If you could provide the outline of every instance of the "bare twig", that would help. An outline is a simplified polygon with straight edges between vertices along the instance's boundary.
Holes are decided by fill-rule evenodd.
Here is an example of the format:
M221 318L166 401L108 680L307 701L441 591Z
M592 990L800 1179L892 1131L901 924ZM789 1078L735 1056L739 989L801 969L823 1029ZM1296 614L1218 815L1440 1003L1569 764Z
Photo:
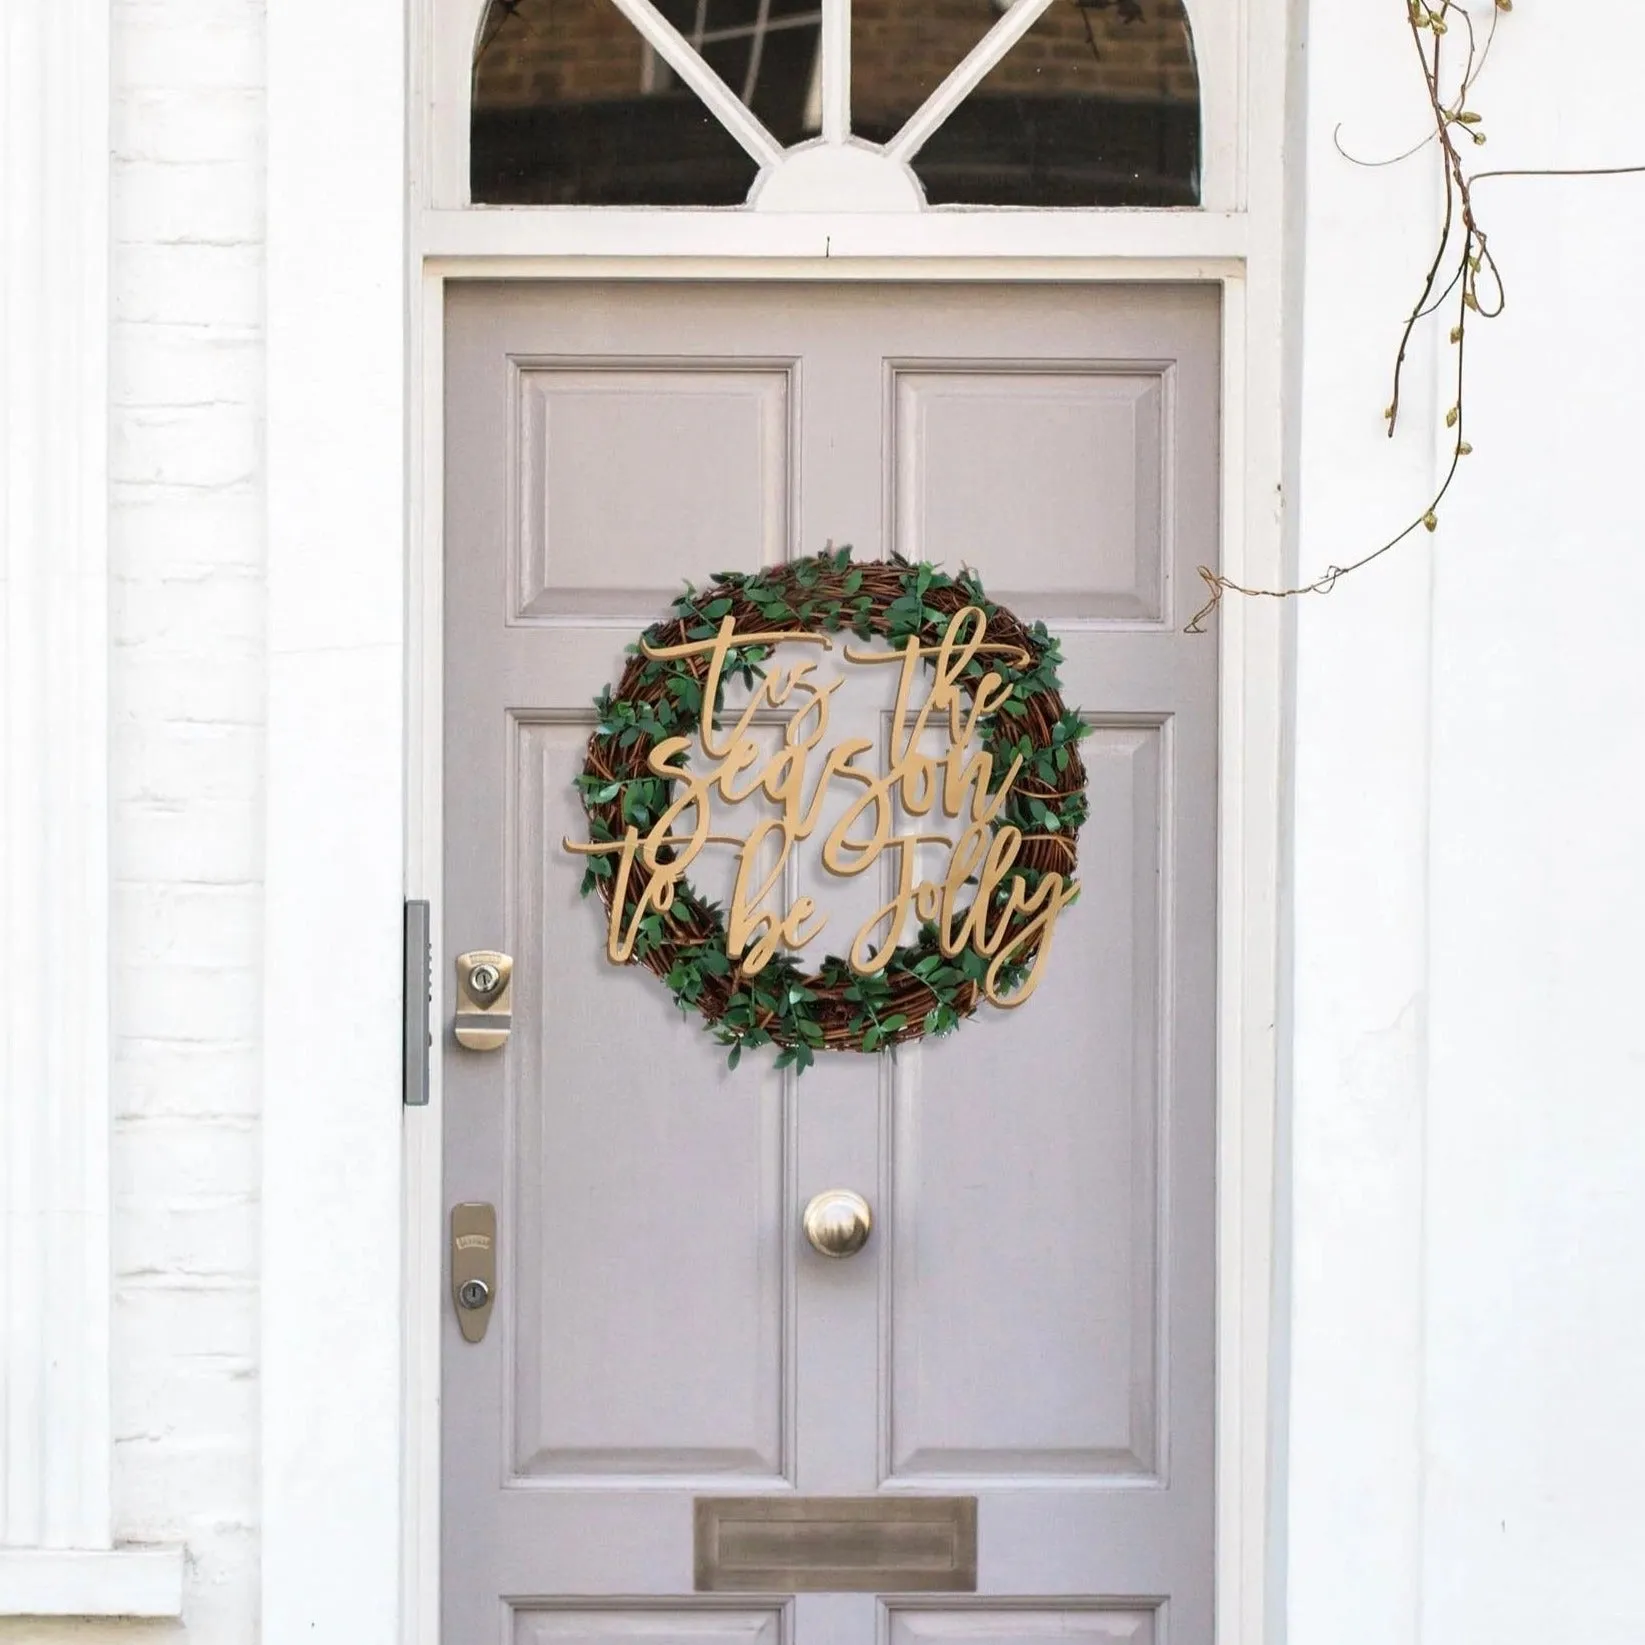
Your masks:
M1337 150L1354 164L1381 166L1409 158L1434 141L1438 146L1444 184L1444 210L1434 255L1401 330L1393 368L1392 392L1384 416L1390 438L1397 427L1407 354L1419 323L1456 300L1450 339L1456 350L1454 397L1443 418L1452 447L1446 471L1421 513L1379 546L1344 565L1332 565L1313 581L1286 588L1257 588L1241 585L1205 566L1198 568L1209 597L1185 627L1198 633L1228 593L1281 600L1309 593L1329 593L1341 578L1381 558L1421 529L1436 531L1439 511L1472 447L1464 437L1466 337L1471 321L1498 318L1507 305L1503 278L1474 209L1473 188L1478 182L1499 178L1597 177L1645 174L1645 164L1613 167L1504 169L1469 173L1461 156L1463 140L1478 148L1486 142L1480 114L1469 107L1469 97L1486 63L1501 14L1512 9L1513 0L1495 0L1482 44L1464 0L1442 0L1436 5L1407 0L1407 23L1420 60L1434 131L1412 147L1387 161L1364 161L1348 153L1334 133ZM1445 99L1445 54L1453 23L1465 38L1465 53L1453 100ZM1440 276L1449 265L1451 273L1442 285Z
M1635 175L1645 174L1645 163L1625 166L1613 167L1510 169L1491 170L1474 173L1471 178L1471 185L1498 178L1572 178Z
M1411 158L1435 140L1435 134L1431 131L1403 151L1380 160L1371 160L1355 155L1346 148L1341 139L1342 126L1340 122L1333 130L1332 139L1333 145L1341 156L1352 164L1365 169L1378 169L1393 166Z

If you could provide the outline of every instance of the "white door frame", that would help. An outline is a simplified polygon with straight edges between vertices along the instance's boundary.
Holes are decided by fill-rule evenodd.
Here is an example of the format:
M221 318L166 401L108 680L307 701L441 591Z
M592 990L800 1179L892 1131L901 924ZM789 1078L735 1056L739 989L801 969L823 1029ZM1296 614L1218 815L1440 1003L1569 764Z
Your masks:
M413 141L412 199L405 198L401 0L282 0L269 21L269 387L270 657L265 1015L263 1358L263 1638L343 1645L438 1645L439 1339L443 1222L439 1064L428 1109L399 1110L399 895L435 902L435 1023L447 991L440 937L441 366L444 284L450 278L1216 281L1223 291L1221 554L1225 574L1264 587L1283 581L1284 167L1290 52L1284 7L1239 5L1242 109L1239 209L1159 212L933 212L920 216L467 209L422 211L427 145ZM1271 1630L1271 1442L1279 1399L1272 1347L1283 654L1279 602L1232 600L1219 613L1217 1645L1262 1645ZM314 974L327 956L343 956L361 977L345 1020ZM429 81L426 53L412 47L411 98ZM337 187L337 154L348 150L352 188Z

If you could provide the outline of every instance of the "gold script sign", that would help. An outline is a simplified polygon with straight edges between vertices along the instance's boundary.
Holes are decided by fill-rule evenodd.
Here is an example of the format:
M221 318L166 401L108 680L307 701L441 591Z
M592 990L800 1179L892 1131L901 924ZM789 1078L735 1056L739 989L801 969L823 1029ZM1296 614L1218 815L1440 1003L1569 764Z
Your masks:
M1031 886L1015 868L1024 835L998 818L1022 764L1018 756L996 785L993 756L978 747L980 724L1010 696L1012 688L992 669L962 685L975 659L1005 651L1019 667L1026 654L987 641L987 615L974 605L955 612L937 646L911 637L898 648L880 651L846 646L842 655L854 665L899 667L889 766L883 773L859 764L874 751L870 738L846 737L827 745L831 700L841 681L816 681L814 661L770 667L729 730L721 731L712 711L732 647L805 643L831 649L830 637L806 630L737 631L729 615L712 638L642 651L651 659L707 659L697 735L662 738L648 753L649 771L676 784L671 802L644 836L630 823L621 840L563 842L575 854L616 856L607 950L614 964L630 960L641 921L652 911L666 914L695 857L710 843L736 847L737 869L727 923L727 953L750 976L760 971L779 948L797 952L816 938L828 921L810 896L798 896L782 915L765 908L796 845L818 832L828 796L844 784L850 801L823 837L820 860L835 876L858 877L894 852L896 893L856 931L845 959L859 975L883 971L898 947L910 914L935 926L941 952L950 959L968 947L990 960L982 991L995 1005L1015 1006L1030 996L1043 973L1057 916L1078 893L1078 882L1047 871ZM760 794L782 809L742 836L714 834L709 819L714 799L732 805ZM751 730L757 712L788 709L781 750L765 761ZM959 834L895 831L896 808L917 819L935 811L962 824ZM947 869L940 879L916 879L916 850L921 846L947 846ZM949 748L939 759L922 750L925 733L947 721ZM1026 955L1027 967L1013 987L1002 986L1002 967ZM637 860L648 876L631 908L627 891ZM923 700L916 702L916 688L928 659L931 676Z

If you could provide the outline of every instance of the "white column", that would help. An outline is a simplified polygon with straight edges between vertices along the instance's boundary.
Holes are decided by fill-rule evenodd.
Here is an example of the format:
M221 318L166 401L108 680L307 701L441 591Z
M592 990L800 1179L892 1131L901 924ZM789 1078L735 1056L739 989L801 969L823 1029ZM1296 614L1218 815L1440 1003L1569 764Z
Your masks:
M0 18L0 765L0 1460L0 1614L175 1614L180 1602L181 1553L111 1548L107 554L109 39L107 0L60 0L52 5L8 4Z
M1435 540L1420 529L1382 559L1344 579L1332 594L1301 596L1288 611L1295 633L1289 987L1288 1273L1281 1314L1289 1326L1288 1427L1284 1457L1286 1636L1292 1645L1378 1645L1417 1638L1422 1576L1424 1276L1431 572ZM1304 277L1289 414L1297 443L1293 500L1300 579L1363 556L1424 510L1434 490L1443 420L1434 364L1448 349L1449 319L1433 318L1413 347L1397 432L1390 442L1382 416L1399 325L1431 256L1442 209L1431 151L1393 167L1354 166L1336 148L1378 159L1411 145L1429 117L1406 21L1398 7L1309 5L1300 238ZM1464 553L1441 508L1440 552Z
M4 795L3 1015L6 1079L0 1185L6 1240L3 1282L4 1492L0 1499L0 1545L107 1547L109 1535L108 1257L107 474L107 15L99 0L73 0L59 7L8 6L5 17L0 232L4 232L0 348L4 427L0 448L5 616Z
M399 0L282 0L268 9L267 430L269 596L261 1318L262 1638L274 1645L392 1645L399 1639L402 1332L401 1247L401 929L404 880L406 418L406 21L415 10ZM343 998L326 981L341 968L350 978Z

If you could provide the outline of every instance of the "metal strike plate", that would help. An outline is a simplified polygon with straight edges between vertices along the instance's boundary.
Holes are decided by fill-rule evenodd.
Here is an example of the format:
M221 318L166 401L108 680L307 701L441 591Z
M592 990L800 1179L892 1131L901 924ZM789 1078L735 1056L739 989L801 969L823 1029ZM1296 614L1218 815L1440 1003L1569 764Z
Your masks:
M474 1051L495 1051L507 1043L511 1028L512 957L496 951L473 951L457 956L457 1005L454 1023L455 1036L459 1044Z
M429 1099L431 1033L430 1026L430 1005L432 990L430 927L430 903L425 899L405 901L403 929L403 1061L402 1100L406 1106L427 1106Z
M485 1335L496 1293L496 1212L489 1203L467 1202L453 1206L450 1217L451 1248L450 1253L451 1286L458 1324L465 1342L479 1343Z
M977 1498L921 1496L859 1497L698 1497L694 1503L694 1576L698 1592L975 1592L977 1584Z

